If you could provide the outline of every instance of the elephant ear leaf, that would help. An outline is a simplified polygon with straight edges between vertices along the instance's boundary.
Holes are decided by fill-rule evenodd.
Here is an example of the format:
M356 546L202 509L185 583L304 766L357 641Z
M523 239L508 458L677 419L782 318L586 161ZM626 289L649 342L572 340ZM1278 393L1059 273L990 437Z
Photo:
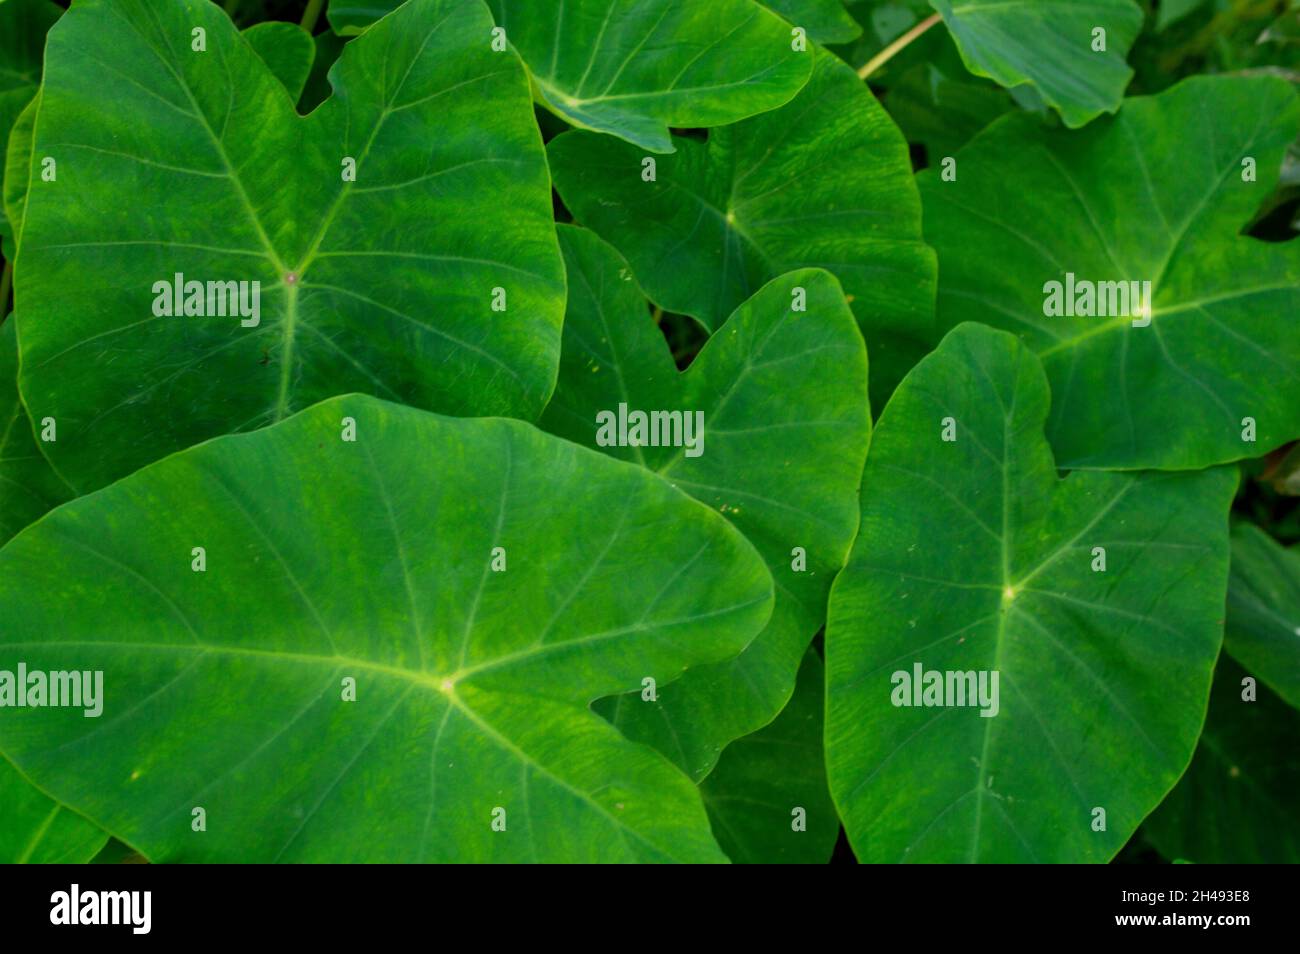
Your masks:
M1228 614L1225 631L1225 649L1293 707L1300 709L1300 552L1294 547L1286 548L1256 526L1244 523L1234 527L1232 535L1232 571L1228 593Z
M772 609L772 579L752 546L724 519L652 475L511 420L447 418L357 395L331 399L272 427L203 443L58 509L0 549L0 670L102 672L102 712L94 719L72 708L14 707L0 722L0 750L42 789L135 846L151 861L721 861L697 788L661 755L629 740L589 709L590 701L737 655L763 628Z
M775 108L790 100L807 83L812 64L812 47L797 48L789 24L752 0L710 0L706 3L684 3L679 0L570 0L557 6L540 5L531 0L488 0L498 23L529 68L540 102L572 125L617 136L642 149L660 153L674 151L668 127L711 127L732 123Z
M271 71L282 82L293 101L298 101L311 73L316 51L316 44L308 33L296 25L280 21L266 21L254 25L243 31L243 36Z
M64 11L49 0L0 0L0 161L6 154L10 132L20 114L38 92L42 71L42 57L47 33ZM0 252L8 259L13 260L16 229L5 208L0 207Z
M838 282L826 272L812 269L789 273L764 286L716 331L686 371L679 373L624 260L591 232L563 225L560 232L571 289L565 325L560 380L541 426L576 442L637 463L728 518L761 552L776 582L776 605L769 625L738 658L689 672L670 685L604 701L599 707L627 736L655 746L697 780L708 774L725 745L770 723L790 698L805 649L823 623L830 584L847 557L857 519L857 490L870 436L866 352ZM678 430L637 432L636 416L680 420Z
M1057 109L1067 127L1084 126L1100 114L1117 110L1133 73L1125 58L1143 25L1143 11L1133 0L957 0L930 0L951 32L967 68L977 75L987 77L1008 88L1031 83L1047 103Z
M84 818L53 801L35 788L4 758L0 757L0 842L0 864L81 864L89 862L108 841L108 835Z
M94 489L168 453L208 438L272 423L322 398L352 389L446 413L537 417L554 387L564 300L563 268L554 234L549 179L523 67L513 52L490 49L491 15L480 2L412 0L347 45L331 74L336 94L304 118L285 88L218 6L204 0L84 0L50 32L34 155L57 162L56 177L34 176L27 200L17 286L24 397L33 416L58 419L58 440L44 448L55 466L80 492Z
M1209 864L1300 864L1300 802L1295 795L1300 786L1300 712L1288 705L1257 678L1228 657L1222 657L1217 670L1205 728L1192 763L1176 787L1146 823L1143 829L1163 856Z
M863 479L861 528L849 562L832 589L826 638L828 779L851 843L861 861L1085 862L1109 860L1182 774L1197 742L1222 636L1221 620L1228 574L1227 513L1237 484L1234 468L1180 474L1076 472L1061 480L1042 432L1050 401L1046 378L1034 355L1011 335L968 323L957 328L904 380L878 423Z
M812 80L787 106L741 122L710 130L707 142L676 136L677 154L653 159L629 144L575 130L552 139L548 148L557 190L578 221L615 246L628 260L649 297L667 311L694 316L710 332L763 284L795 268L825 268L840 280L866 337L873 367L872 398L879 403L932 342L935 256L921 238L921 211L906 142L874 96L846 65L827 52L816 50Z
M1129 100L1118 114L1074 132L1047 129L1031 117L1016 114L997 122L960 151L948 168L920 174L927 237L946 264L939 279L938 320L943 328L976 319L1018 334L1043 361L1054 392L1047 433L1062 467L1194 469L1255 456L1300 435L1300 339L1290 318L1300 310L1300 250L1295 243L1269 243L1240 234L1276 183L1286 149L1300 131L1300 103L1287 81L1269 77L1218 77L1191 79L1157 96Z

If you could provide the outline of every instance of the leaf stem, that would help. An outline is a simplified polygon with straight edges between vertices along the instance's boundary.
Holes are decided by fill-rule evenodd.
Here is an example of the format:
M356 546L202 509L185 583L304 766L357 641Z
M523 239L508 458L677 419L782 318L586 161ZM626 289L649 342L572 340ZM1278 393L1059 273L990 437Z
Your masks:
M304 12L300 25L308 34L313 34L321 11L324 4L324 0L310 0Z
M866 79L903 49L926 32L941 20L941 14L935 13L919 23L883 49L858 70L858 76L862 79Z

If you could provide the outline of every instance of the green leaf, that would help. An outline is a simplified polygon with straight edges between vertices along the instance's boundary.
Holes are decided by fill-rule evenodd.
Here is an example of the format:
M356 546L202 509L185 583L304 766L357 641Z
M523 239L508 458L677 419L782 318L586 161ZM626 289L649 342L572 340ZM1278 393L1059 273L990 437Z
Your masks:
M555 187L576 219L613 244L627 258L650 298L667 311L694 316L710 331L763 284L793 269L814 267L830 269L842 283L865 334L873 365L872 399L880 402L933 340L934 253L921 239L920 209L906 144L873 95L848 67L828 53L815 50L813 78L789 105L743 122L711 130L707 143L678 136L676 155L656 159L656 181L643 181L643 153L631 145L581 132L564 133L549 144Z
M17 391L17 350L14 321L10 318L0 325L0 545L52 508L72 497L70 489L59 479L40 452L32 427Z
M44 795L19 774L4 758L0 758L0 863L65 864L82 864L90 861L108 841L108 835L82 817L61 806Z
M533 0L488 0L500 25L529 68L540 102L572 125L616 136L658 154L674 151L668 127L710 127L732 123L786 104L808 81L812 50L794 50L791 28L777 16L751 0L711 0L707 3L683 3L678 0L569 0L541 13Z
M1300 784L1300 714L1263 686L1258 686L1258 698L1250 702L1243 700L1242 680L1247 674L1229 658L1220 659L1207 719L1196 755L1179 784L1145 824L1147 835L1165 857L1183 857L1197 863L1300 863L1300 803L1295 796Z
M22 357L21 388L33 416L58 418L58 441L45 448L56 468L82 492L102 485L170 452L216 435L271 423L318 399L353 389L448 413L536 417L553 390L564 298L562 263L554 235L548 176L523 69L514 54L489 49L490 15L478 0L413 0L347 46L333 73L336 95L306 118L219 7L205 0L85 0L50 32L35 155L57 158L58 181L36 180L28 201L16 286ZM168 284L176 273L197 282L261 282L260 316L155 318L156 283ZM192 51L192 29L206 28L206 52ZM345 157L356 160L357 181L344 181ZM496 288L505 291L507 312L492 311Z
M1274 185L1286 146L1300 131L1300 103L1286 82L1272 78L1215 77L1190 80L1158 96L1128 100L1120 114L1073 133L1047 129L1030 117L1012 115L996 123L956 156L956 181L944 181L936 169L919 176L926 209L926 235L945 264L939 282L938 319L945 328L974 318L1014 331L1043 359L1054 393L1047 433L1062 467L1194 469L1260 454L1300 434L1300 339L1287 317L1300 310L1300 249L1294 244L1268 243L1238 234ZM1065 286L1071 273L1080 284L1151 282L1149 326L1132 327L1145 311L1116 296L1102 317L1047 316L1049 281ZM1255 159L1258 181L1243 181L1243 158ZM1247 417L1255 421L1255 441L1243 440Z
M29 182L29 175L32 157L35 118L40 102L39 91L19 115L10 132L5 159L3 182L3 212L8 221L9 233L15 250L21 233Z
M760 550L776 582L776 605L768 627L739 658L691 672L645 701L639 691L598 707L629 737L655 746L697 780L709 773L725 745L771 722L791 696L804 651L824 620L830 583L847 558L857 519L856 494L870 437L867 355L837 281L825 271L803 269L773 280L742 305L709 340L686 372L679 373L625 262L603 241L583 229L560 227L570 286L559 383L540 425L548 431L646 467L728 518ZM631 412L673 411L702 416L702 439L693 450L685 446L601 446L601 414L619 415L622 404ZM791 310L801 288L806 311Z
M1174 23L1186 17L1200 7L1206 4L1207 0L1161 0L1156 13L1156 31L1162 32Z
M772 724L727 746L715 770L700 785L718 843L734 863L825 863L830 860L841 828L826 783L822 743L824 691L824 667L815 650L809 648L800 669L797 686L789 704ZM805 829L794 828L799 810Z
M405 0L329 0L326 17L331 27L336 34L347 37L359 35L375 22L400 7Z
M286 89L295 102L300 98L311 71L316 51L316 45L311 36L297 25L280 21L267 21L254 25L243 31L244 38Z
M1111 859L1187 767L1199 734L1222 634L1221 619L1228 573L1227 515L1237 476L1232 467L1186 474L1079 472L1060 480L1043 432L1050 398L1045 375L1032 353L1011 335L968 323L954 330L904 381L878 422L864 476L859 538L831 593L827 637L827 776L851 844L861 861L1084 862ZM969 673L985 682L980 705L902 706L917 665L926 674ZM1105 831L1092 830L1097 808L1105 810Z
M1117 111L1133 72L1126 63L1127 53L1142 28L1143 12L1132 0L957 0L931 0L931 6L941 14L971 72L1009 88L1028 83L1035 87L1069 127L1082 127L1103 113ZM1096 49L1102 40L1094 31L1104 30L1104 50Z
M0 0L0 158L6 154L10 131L22 110L34 97L41 81L42 56L47 32L64 11L48 0ZM4 208L0 208L0 254L13 259L15 233Z
M0 750L41 787L136 847L152 861L721 861L697 789L662 756L625 738L588 708L589 701L738 654L768 620L773 584L756 551L725 520L651 475L508 419L456 420L354 394L326 401L276 426L192 447L55 511L0 550L0 668L103 670L104 711L97 720L69 708L14 708L0 722ZM194 807L206 809L206 831L192 830ZM495 808L505 808L506 831L492 830ZM203 573L192 570L197 546L205 547ZM345 699L346 678L355 678L355 702Z
M1232 572L1228 592L1228 613L1225 634L1225 650L1291 705L1300 710L1300 550L1284 547L1256 526L1241 523L1232 530Z
M846 9L842 0L762 0L763 5L779 14L790 23L805 29L809 38L817 42L826 44L851 42L862 34L862 28Z
M330 97L333 91L329 81L329 73L337 61L346 45L347 40L329 31L325 31L314 36L314 53L311 71L298 104L299 112L305 114L309 113Z

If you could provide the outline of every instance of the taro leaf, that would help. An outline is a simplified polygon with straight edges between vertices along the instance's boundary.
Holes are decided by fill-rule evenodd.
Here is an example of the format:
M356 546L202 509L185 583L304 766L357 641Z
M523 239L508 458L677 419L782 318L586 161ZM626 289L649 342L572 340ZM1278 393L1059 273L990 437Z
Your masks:
M64 11L48 0L0 0L0 158L5 155L10 131L21 112L37 92L41 79L42 56L47 32ZM4 208L0 208L0 254L13 259L15 232L7 218Z
M1031 83L1047 103L1056 108L1067 126L1081 127L1103 113L1118 110L1133 72L1124 59L1142 27L1143 13L1133 0L956 0L931 0L931 6L941 14L970 70L1008 88ZM1105 30L1104 51L1097 51L1096 29Z
M13 243L11 250L16 248L21 232L29 181L35 118L39 106L40 96L39 92L22 111L11 129L4 159L3 186L3 212L9 223L10 233Z
M91 860L107 842L109 836L82 817L53 801L34 787L11 765L0 757L0 863L85 863Z
M1205 726L1194 760L1177 786L1146 823L1147 835L1165 857L1183 857L1197 863L1300 863L1300 802L1295 795L1300 786L1300 714L1258 683L1256 701L1244 701L1242 680L1249 674L1227 657L1220 660Z
M1046 379L1034 355L1010 334L967 323L956 329L904 380L878 423L864 475L860 531L852 555L832 589L827 630L827 759L829 784L856 855L863 861L1108 861L1186 769L1199 735L1220 643L1228 564L1227 514L1237 480L1232 467L1184 474L1077 472L1060 481L1042 430L1050 402ZM925 674L939 672L955 706L902 706L917 666L917 688L931 689ZM1098 808L1105 810L1105 831L1092 830ZM966 690L983 677L983 697Z
M776 582L776 604L768 628L737 659L691 672L650 699L637 692L598 707L630 738L655 746L698 781L712 769L724 745L769 723L789 700L804 651L824 620L829 584L849 553L857 518L857 492L870 435L866 353L838 283L827 272L806 270L783 275L756 293L709 340L686 372L679 373L628 269L616 252L587 230L560 227L570 286L559 383L541 427L579 443L643 465L728 518L760 550ZM696 449L671 446L602 446L597 423L601 412L619 414L620 404L630 411L674 411L703 414L703 439ZM805 312L791 310L796 289L803 288Z
M514 54L489 49L490 15L480 2L414 0L347 46L333 73L338 94L305 118L220 8L204 0L89 0L77 4L50 34L34 158L56 157L57 182L33 181L16 281L22 362L21 388L33 417L55 416L59 439L46 448L55 466L80 490L95 488L171 451L209 437L270 423L319 398L354 389L456 414L538 415L554 384L564 297L562 265L554 234L548 177L523 70ZM195 282L262 282L259 317L155 317L156 286L177 274ZM192 51L191 30L206 28L206 52ZM357 181L344 181L347 158L356 160ZM230 307L221 293L212 311Z
M0 326L0 545L53 507L71 498L72 493L54 472L39 450L32 428L16 387L18 354L15 338L15 323L11 317Z
M762 0L763 5L778 13L790 23L805 29L809 38L820 43L844 43L852 41L862 34L862 28L846 9L842 0Z
M1225 649L1293 707L1300 709L1300 550L1286 548L1256 526L1242 523L1234 528L1232 536L1232 572L1228 592L1228 613L1225 631Z
M1285 148L1300 130L1300 104L1287 83L1276 78L1216 78L1191 79L1158 96L1129 100L1120 114L1073 133L1049 130L1030 117L1008 116L972 141L956 158L956 181L944 181L935 170L920 174L927 236L945 263L939 282L938 319L945 328L973 318L1015 331L1043 360L1054 392L1047 433L1062 467L1193 469L1260 454L1300 434L1300 342L1292 318L1300 307L1300 244L1270 244L1238 234L1275 182ZM1106 317L1048 316L1048 282L1067 288L1072 274L1077 301L1107 282L1092 308ZM1128 283L1151 281L1150 325L1133 327L1148 316ZM1243 181L1244 159L1254 159L1258 181ZM1255 443L1247 442L1245 417L1255 421Z
M69 709L17 707L0 720L0 750L43 789L132 844L152 861L499 861L720 860L697 789L662 756L625 738L587 708L590 700L736 655L767 622L773 584L757 553L728 522L657 478L514 421L445 418L358 394L326 401L272 428L206 442L56 510L0 550L0 668L103 670L105 708L98 720ZM206 809L206 832L191 831L195 806ZM193 547L204 547L205 571L192 571ZM505 832L492 829L496 808L505 808Z
M280 21L266 21L255 25L243 31L243 35L253 49L282 84L295 102L300 98L312 69L316 46L311 36L303 29L293 24Z
M823 864L829 862L839 835L839 820L826 785L822 743L824 691L824 667L819 655L810 647L801 666L795 692L786 708L770 725L729 745L712 773L700 785L717 840L733 863L794 863ZM806 828L795 828L798 815Z
M795 268L816 267L830 269L841 281L866 335L873 366L872 400L883 398L926 348L919 340L932 341L935 254L921 239L920 209L906 143L872 94L848 67L827 52L815 51L813 77L798 97L784 108L710 132L708 143L677 137L677 155L657 158L656 181L643 181L643 151L612 139L575 131L558 137L548 146L557 188L576 219L616 246L627 258L650 298L667 311L694 316L710 331L765 282Z
M529 68L540 102L572 125L617 136L644 149L661 153L674 151L668 127L711 127L735 122L786 104L808 81L812 49L795 50L791 27L770 11L749 0L710 0L706 3L683 3L677 0L555 0L540 5L535 0L488 0L496 19Z

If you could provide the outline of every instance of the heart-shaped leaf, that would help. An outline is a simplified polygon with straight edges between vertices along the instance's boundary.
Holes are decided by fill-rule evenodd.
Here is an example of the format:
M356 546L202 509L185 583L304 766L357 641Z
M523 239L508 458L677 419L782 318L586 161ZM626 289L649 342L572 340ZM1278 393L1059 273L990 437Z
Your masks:
M1124 61L1143 24L1143 12L1133 0L957 0L931 0L931 5L942 15L970 71L1009 88L1029 82L1040 92L1044 100L1058 110L1067 127L1082 127L1102 113L1117 110L1133 72Z
M957 154L954 179L934 169L919 176L926 207L926 235L945 263L939 281L938 318L944 328L975 318L1015 332L1043 359L1054 392L1047 433L1062 467L1194 469L1256 455L1300 435L1300 341L1291 318L1300 308L1300 245L1262 242L1239 234L1275 184L1285 148L1300 131L1300 103L1287 82L1269 77L1192 79L1158 96L1128 100L1120 114L1073 133L1050 130L1031 117L1012 115L996 123Z
M816 651L809 649L801 666L795 691L788 705L772 724L729 745L711 774L699 785L718 841L731 860L738 863L790 863L823 864L830 860L839 834L839 820L827 789L822 745L824 694L824 666Z
M41 80L42 56L47 32L64 11L49 0L0 0L0 157L5 156L9 133L20 113L36 94ZM0 254L13 259L15 233L4 208L0 208ZM0 301L0 311L5 306Z
M204 443L58 509L0 549L0 669L102 671L103 713L95 719L68 708L14 708L0 722L0 750L50 794L96 821L154 861L720 860L697 789L659 754L626 739L588 708L589 701L736 655L768 621L773 584L757 553L729 523L652 475L510 420L455 420L353 394L324 402L272 428Z
M957 328L905 380L879 420L863 479L861 528L849 562L832 589L826 638L828 778L851 844L863 861L1105 861L1114 855L1187 767L1196 743L1220 646L1228 563L1227 513L1237 482L1233 468L1181 474L1078 472L1061 481L1042 431L1050 403L1046 377L1030 351L1009 334L968 323Z
M449 413L537 416L554 386L564 295L562 264L554 235L548 176L523 70L515 54L491 49L491 16L480 2L413 0L347 46L333 73L336 95L303 118L284 88L217 6L205 0L87 0L76 5L50 34L33 162L56 161L56 180L33 174L16 283L22 359L21 388L32 414L58 419L58 441L45 448L56 468L80 491L95 488L171 451L217 435L270 423L317 399L354 389ZM174 292L177 274L196 290Z
M90 861L108 841L108 835L85 819L54 802L35 788L4 758L0 758L0 863L9 864L85 863Z
M0 545L55 506L72 497L71 491L53 471L38 448L32 426L17 392L17 347L15 339L15 324L12 317L0 325Z
M1285 547L1254 525L1242 524L1234 527L1232 535L1232 569L1228 593L1228 613L1225 634L1225 650L1291 705L1300 710L1300 551Z
M813 75L805 89L786 107L710 132L708 142L676 137L677 154L656 159L651 182L642 150L615 140L580 132L564 133L548 147L557 188L574 217L609 241L627 258L650 298L667 311L692 315L711 331L761 285L794 268L823 267L837 275L865 332L873 364L872 397L881 400L931 341L935 255L921 240L920 209L906 144L875 98L848 67L828 53L816 51Z
M1242 683L1248 673L1226 656L1220 660L1205 726L1196 754L1183 778L1143 827L1154 844L1167 858L1184 858L1197 863L1300 863L1300 802L1295 795L1300 786L1300 714L1257 681L1252 695Z
M857 490L870 436L866 351L837 281L828 273L812 269L789 273L763 287L718 330L685 373L679 373L627 265L616 252L590 232L566 226L560 229L570 288L559 383L541 427L576 442L642 465L728 518L761 552L776 582L776 605L768 627L739 658L696 670L653 694L635 693L600 707L628 737L652 744L698 780L709 772L726 744L771 722L790 698L805 648L823 623L829 585L847 557L857 519ZM636 438L634 414L679 414L681 432L645 433L641 439L659 446L620 446L620 430Z
M317 47L311 36L298 26L281 21L266 21L255 25L243 31L243 36L284 87L295 102L300 98L312 69Z

